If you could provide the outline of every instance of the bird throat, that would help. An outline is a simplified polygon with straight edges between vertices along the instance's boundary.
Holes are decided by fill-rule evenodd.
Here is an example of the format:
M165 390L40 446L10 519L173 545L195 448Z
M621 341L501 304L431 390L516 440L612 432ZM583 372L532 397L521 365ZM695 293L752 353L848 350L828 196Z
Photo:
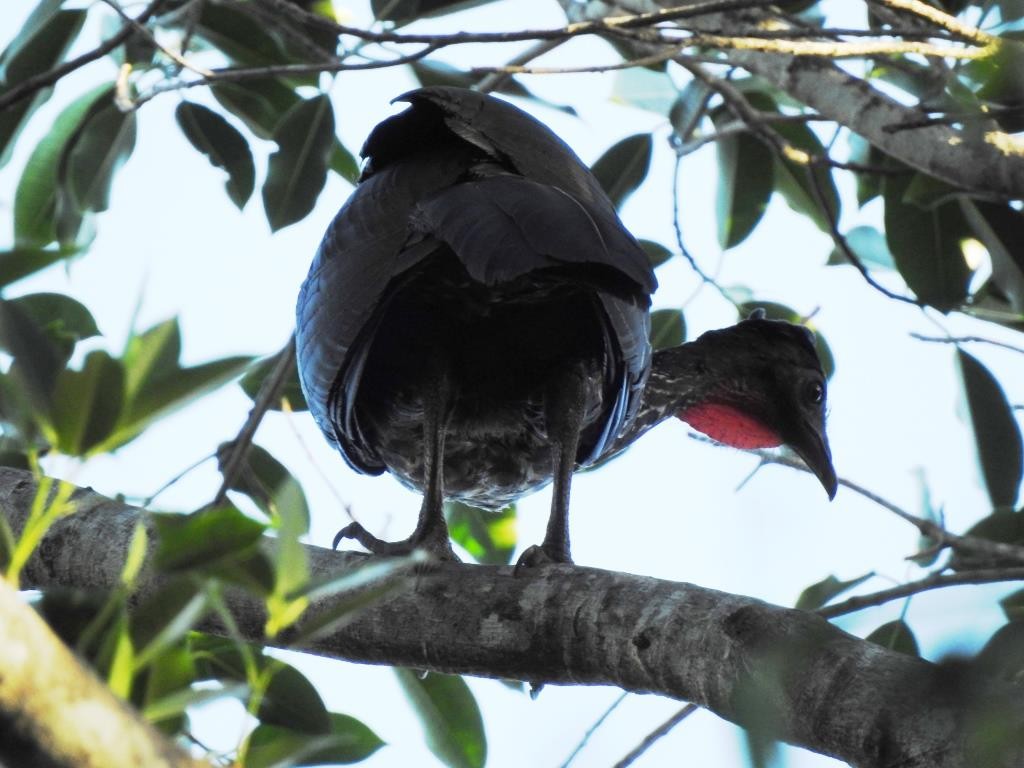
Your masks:
M762 448L779 446L783 442L777 433L753 417L730 405L711 403L703 403L678 412L678 417L700 432L719 442L732 447L744 449Z

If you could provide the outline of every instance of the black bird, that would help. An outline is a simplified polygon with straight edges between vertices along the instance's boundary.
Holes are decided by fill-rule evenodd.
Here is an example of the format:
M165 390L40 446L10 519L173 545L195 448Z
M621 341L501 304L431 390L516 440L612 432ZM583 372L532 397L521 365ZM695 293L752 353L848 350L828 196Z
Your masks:
M444 558L453 558L442 505L447 497L494 510L554 480L552 508L544 543L527 551L521 562L571 562L566 524L572 471L618 452L659 420L677 414L716 439L743 447L787 443L801 455L833 496L836 482L824 428L825 383L809 330L757 317L652 357L648 340L650 296L657 283L643 251L624 227L597 181L566 144L535 119L504 101L459 88L429 87L397 97L412 106L375 127L362 149L366 161L358 186L326 232L297 302L297 348L302 386L317 424L355 470L374 475L387 470L424 496L415 532L402 542L383 542L353 523L337 536L354 538L374 553L399 554L421 546Z

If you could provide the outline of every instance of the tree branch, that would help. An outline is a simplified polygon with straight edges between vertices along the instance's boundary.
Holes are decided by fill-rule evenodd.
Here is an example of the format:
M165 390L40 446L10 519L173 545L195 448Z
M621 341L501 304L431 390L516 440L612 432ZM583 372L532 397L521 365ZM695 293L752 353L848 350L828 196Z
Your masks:
M921 659L893 652L846 634L817 615L686 584L566 565L542 566L515 573L512 568L438 563L426 566L346 624L297 648L353 661L549 683L615 685L630 691L655 693L692 702L740 724L756 714L743 703L758 702L769 708L778 738L861 766L913 768L966 768L971 764L972 702L999 703L1008 728L1024 728L1024 703L1012 688L991 680L973 680L979 698L964 695L963 678ZM66 585L103 588L117 583L121 562L140 511L83 489L74 496L78 512L55 524L23 572L25 584L38 588ZM31 474L3 467L0 471L0 504L16 532L21 529L36 488ZM227 601L243 637L263 641L264 609L259 598L233 592ZM357 568L368 556L309 547L307 551L312 579ZM292 635L331 609L330 599L314 600ZM142 593L150 593L160 580L147 570L139 581ZM1021 764L1023 750L988 768ZM209 619L205 629L218 632L217 623Z
M78 661L32 608L25 604L7 582L0 578L0 764L15 766L46 766L50 768L196 768L209 765L192 759L145 722Z
M136 31L136 27L143 24L154 15L165 0L152 0L132 23L126 23L119 31L98 47L48 71L29 77L0 95L0 113L8 107L46 87L51 86L66 75L106 55L123 43Z
M918 108L905 106L874 87L871 83L844 70L826 58L736 50L729 52L727 63L739 66L764 79L814 110L857 133L885 152L912 167L955 185L982 195L1016 199L1024 197L1024 143L998 130L961 130L945 125L931 125L913 130L892 130L905 123L918 121L922 115ZM711 13L692 18L688 26L697 32L711 32L726 28L777 27L784 20L763 6L727 13ZM592 19L603 14L621 14L623 9L640 15L669 4L670 0L618 0L614 6L601 2L575 3L570 0L558 0L571 20L579 20L581 13ZM888 6L923 6L910 0L885 0ZM647 43L644 50L658 47ZM972 29L959 30L967 35Z

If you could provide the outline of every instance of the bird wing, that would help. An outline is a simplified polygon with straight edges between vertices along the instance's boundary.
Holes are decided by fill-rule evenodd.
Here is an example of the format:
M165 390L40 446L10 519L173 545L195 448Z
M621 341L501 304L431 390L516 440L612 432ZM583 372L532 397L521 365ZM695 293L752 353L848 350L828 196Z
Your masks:
M417 106L432 105L442 112L445 125L452 133L490 156L513 172L529 180L561 190L577 201L589 214L604 240L617 244L615 268L624 273L648 294L653 293L658 284L644 252L622 225L611 202L597 180L568 145L547 127L528 114L507 102L465 89L441 86L412 90L394 100L411 102L414 108L396 117L412 120ZM384 138L376 139L376 131L367 141L364 152L371 153L388 145Z

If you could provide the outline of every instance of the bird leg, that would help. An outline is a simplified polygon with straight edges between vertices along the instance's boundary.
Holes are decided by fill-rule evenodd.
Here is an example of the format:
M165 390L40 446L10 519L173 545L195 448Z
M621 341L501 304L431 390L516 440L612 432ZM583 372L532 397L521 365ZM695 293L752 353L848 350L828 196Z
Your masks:
M423 472L425 485L423 498L415 531L407 539L396 542L385 542L370 533L358 523L349 524L335 536L334 545L335 549L343 538L353 538L374 555L406 555L417 549L425 550L442 560L458 560L451 547L443 506L443 480L444 446L450 409L450 380L443 371L439 371L431 386L424 389L428 394L424 400L423 433L424 451Z
M556 377L549 387L545 397L545 422L552 449L554 463L552 505L545 537L541 545L528 548L519 558L516 568L533 566L545 563L572 563L570 548L568 524L568 514L572 476L575 469L581 429L585 416L586 375L581 366L575 368Z

